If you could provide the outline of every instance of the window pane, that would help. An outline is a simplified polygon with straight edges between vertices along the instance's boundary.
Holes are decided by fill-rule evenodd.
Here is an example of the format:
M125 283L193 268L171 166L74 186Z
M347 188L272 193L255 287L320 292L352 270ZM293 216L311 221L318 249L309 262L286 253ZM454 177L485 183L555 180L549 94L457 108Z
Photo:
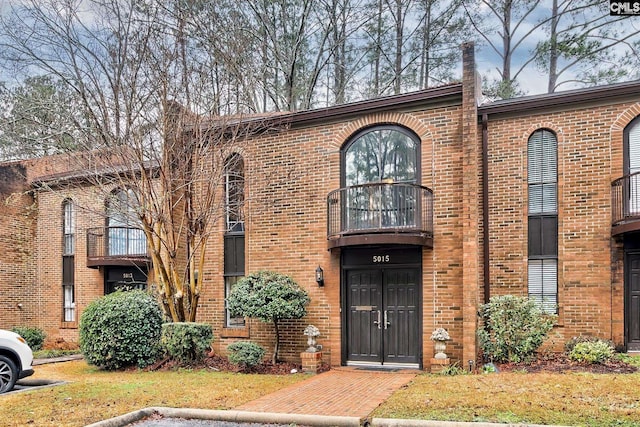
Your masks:
M226 299L230 294L233 288L238 281L243 276L229 276L225 278L225 321L226 327L234 328L243 327L245 326L245 321L244 317L240 316L232 316L227 308L226 303Z
M542 242L542 249L540 255L549 256L553 255L557 256L558 251L557 248L558 247L557 242L558 235L557 222L557 216L546 216L542 218L542 226L541 230L542 236L541 238Z
M225 164L225 189L226 219L227 231L232 232L240 232L244 231L244 214L243 210L244 204L244 187L245 183L244 174L244 161L240 155L234 154L228 158Z
M557 259L529 260L528 267L528 291L530 297L538 302L543 310L548 313L557 313Z
M629 169L628 173L631 174L636 172L640 172L640 121L636 121L633 126L626 128L628 140L628 159Z
M380 182L388 180L392 182L415 182L417 175L417 142L407 134L395 129L375 129L363 134L350 144L345 154L345 169L346 185L350 186L362 184Z
M529 189L528 193L529 199L529 214L531 215L540 214L544 212L543 194L543 186L538 184L534 185L529 185Z
M63 300L64 320L66 322L70 322L75 321L75 313L74 290L74 286L71 284L63 285L63 294L64 302Z
M75 218L74 205L70 200L66 200L63 205L63 255L73 255L75 250L75 241L74 236L75 222Z
M532 134L528 142L528 184L545 183L557 182L557 141L555 136L552 132L543 129L537 131Z
M539 256L543 254L542 247L542 217L530 217L528 223L528 250L529 256Z

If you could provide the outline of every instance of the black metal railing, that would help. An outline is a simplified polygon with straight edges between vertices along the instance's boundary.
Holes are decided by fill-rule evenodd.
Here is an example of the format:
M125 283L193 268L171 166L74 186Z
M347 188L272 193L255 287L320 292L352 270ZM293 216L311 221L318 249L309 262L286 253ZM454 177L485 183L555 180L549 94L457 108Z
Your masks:
M419 185L406 183L372 183L343 188L332 191L327 197L328 223L328 238L332 239L351 234L382 233L419 233L432 235L433 227L433 194L430 189Z
M626 175L612 182L612 224L615 225L629 221L640 220L640 172Z
M148 251L146 237L144 233L140 228L130 227L101 227L97 228L92 228L87 230L87 257L91 259L101 258L148 257Z

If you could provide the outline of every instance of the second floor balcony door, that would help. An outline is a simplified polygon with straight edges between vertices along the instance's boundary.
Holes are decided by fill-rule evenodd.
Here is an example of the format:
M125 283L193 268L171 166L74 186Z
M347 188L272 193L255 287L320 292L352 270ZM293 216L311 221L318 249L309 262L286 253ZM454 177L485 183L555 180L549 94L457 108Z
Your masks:
M633 216L640 215L640 118L637 118L630 123L625 133L625 169L624 173L628 178L628 188L626 188L628 204L628 211L624 214Z
M415 227L417 219L418 195L415 188L401 184L415 184L418 179L418 159L419 145L417 137L405 129L397 126L382 126L363 131L352 139L343 150L343 178L346 189L343 221L347 230L383 230L388 228Z
M113 194L108 204L108 248L107 252L109 256L120 256L146 254L147 250L146 245L146 239L144 233L139 227L139 221L137 220L136 211L137 200L132 190L120 190Z

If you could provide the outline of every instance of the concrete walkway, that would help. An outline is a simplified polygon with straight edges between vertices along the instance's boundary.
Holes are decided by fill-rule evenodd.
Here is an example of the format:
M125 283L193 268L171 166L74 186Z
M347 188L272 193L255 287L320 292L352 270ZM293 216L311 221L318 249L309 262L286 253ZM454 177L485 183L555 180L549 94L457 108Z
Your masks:
M395 391L408 383L417 375L419 371L385 372L345 368L338 368L312 377L302 382L290 386L245 404L234 409L244 411L278 413L319 415L324 416L346 416L364 419Z

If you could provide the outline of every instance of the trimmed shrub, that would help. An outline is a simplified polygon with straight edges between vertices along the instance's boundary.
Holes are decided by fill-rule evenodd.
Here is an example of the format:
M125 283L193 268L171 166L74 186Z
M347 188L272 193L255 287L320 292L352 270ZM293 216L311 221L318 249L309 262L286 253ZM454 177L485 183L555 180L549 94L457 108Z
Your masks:
M11 330L18 334L25 339L27 343L33 351L41 350L45 339L46 335L42 329L35 327L15 327Z
M259 364L262 360L265 354L265 349L256 343L248 341L240 341L232 344L227 347L228 353L229 353L228 358L230 362L245 369Z
M206 352L210 347L213 340L213 332L211 326L203 323L183 322L172 322L162 324L162 336L161 341L164 352L170 357L183 363L191 363L201 361L205 356Z
M163 320L162 311L156 300L144 291L135 290L133 291L119 291L105 296L91 302L84 311L81 317L79 330L80 348L87 362L106 370L113 370L131 366L144 367L149 365L155 361L159 354L161 331Z
M604 340L597 339L596 341L592 341L578 342L569 353L569 357L572 361L591 364L600 364L608 361L614 356L614 348L610 343Z
M568 355L578 343L604 341L610 344L612 348L614 347L612 342L601 339L595 336L587 335L582 335L573 337L564 344L565 351Z
M269 271L258 271L240 279L234 287L226 301L228 308L232 315L238 315L255 318L265 322L273 323L275 331L275 346L272 359L273 364L277 363L280 341L280 331L279 327L280 321L287 319L298 319L306 316L306 307L310 301L308 293L302 288L289 276Z
M552 329L556 316L545 314L534 300L528 298L505 295L491 298L489 303L481 306L480 312L484 325L477 332L480 346L486 358L494 362L519 362L532 360L536 352Z

